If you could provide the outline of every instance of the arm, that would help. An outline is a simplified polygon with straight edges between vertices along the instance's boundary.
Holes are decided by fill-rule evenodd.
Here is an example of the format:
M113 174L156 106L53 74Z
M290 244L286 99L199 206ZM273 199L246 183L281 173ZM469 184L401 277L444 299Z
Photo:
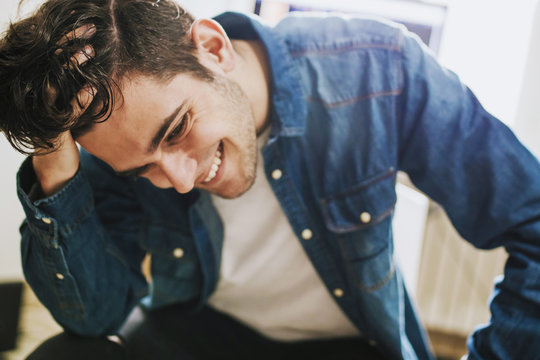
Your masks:
M529 153L506 126L485 111L474 96L454 74L444 69L412 39L404 38L403 50L404 88L397 111L397 129L399 140L399 165L417 186L444 207L455 227L462 236L478 248L487 249L504 246L509 255L503 278L497 281L490 306L492 315L490 323L477 329L468 341L469 359L524 359L537 357L540 350L537 340L540 333L540 167L537 159Z
M101 121L110 111L113 103L110 77L104 74L103 63L109 61L108 52L102 45L108 36L104 26L101 32L84 13L90 9L83 5L72 11L59 8L53 3L45 3L34 15L10 25L6 33L0 40L0 76L3 80L0 87L1 130L16 149L33 157L25 161L18 175L18 194L27 216L21 228L23 266L26 278L40 299L49 309L57 321L68 330L84 335L95 336L113 333L120 325L137 300L147 292L146 283L139 270L144 253L137 243L141 212L130 182L112 175L88 158L79 164L79 153L70 133L78 131L79 135L96 121ZM101 25L103 20L96 17L91 19ZM40 187L43 194L33 197ZM97 55L94 45L99 45ZM87 4L91 9L96 5Z
M21 227L23 267L26 278L38 297L51 312L53 316L66 330L88 336L97 336L114 333L135 304L147 291L146 283L140 272L140 264L144 255L137 242L141 213L129 179L122 179L110 174L87 154L82 154L82 165L78 168L78 154L74 178L62 179L69 171L61 171L55 176L41 176L50 180L43 190L50 196L37 200L29 198L29 191L37 185L36 173L40 173L42 169L35 170L30 157L23 164L18 175L18 193L27 217ZM48 189L60 190L52 195ZM34 164L39 163L34 156Z

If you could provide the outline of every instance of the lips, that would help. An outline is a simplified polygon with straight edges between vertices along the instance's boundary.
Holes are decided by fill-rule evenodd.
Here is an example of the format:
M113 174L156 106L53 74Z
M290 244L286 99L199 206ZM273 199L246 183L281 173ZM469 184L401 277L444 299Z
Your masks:
M214 156L210 170L207 177L203 182L204 184L208 183L213 180L216 176L219 170L222 160L221 160L223 149L223 143L220 143L220 144Z

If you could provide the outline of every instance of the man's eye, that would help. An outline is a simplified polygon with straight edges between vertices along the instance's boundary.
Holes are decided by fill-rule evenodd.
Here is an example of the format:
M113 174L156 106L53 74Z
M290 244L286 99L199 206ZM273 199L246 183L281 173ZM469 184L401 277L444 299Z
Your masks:
M179 124L175 127L167 137L167 141L169 141L173 140L180 135L185 127L186 122L188 121L189 115L186 113L183 117Z

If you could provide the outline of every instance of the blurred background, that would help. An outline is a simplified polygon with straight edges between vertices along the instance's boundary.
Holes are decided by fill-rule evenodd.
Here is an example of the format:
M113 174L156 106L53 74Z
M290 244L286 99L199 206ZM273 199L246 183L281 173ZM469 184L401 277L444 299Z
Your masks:
M540 152L540 103L536 98L540 91L540 11L539 0L438 0L428 1L400 0L295 0L285 1L263 0L186 0L179 2L198 17L211 17L225 11L239 11L259 14L270 23L275 23L290 11L338 11L384 17L401 23L414 32L430 47L441 63L458 74L475 93L485 107L514 130L520 139L538 156ZM504 250L479 251L461 240L438 205L431 202L412 186L403 173L397 186L398 198L394 227L397 258L405 274L405 279L414 297L422 319L428 329L434 349L440 359L457 359L466 352L465 339L475 326L490 319L487 304L495 276L501 274L506 256ZM61 330L24 284L20 260L18 227L24 216L16 196L15 174L24 157L10 148L4 137L0 136L1 165L0 178L0 279L0 360L20 359L44 339ZM4 31L10 20L16 19L18 0L1 0L0 5L0 30ZM29 0L19 13L24 14L42 0ZM20 313L17 306L23 304Z

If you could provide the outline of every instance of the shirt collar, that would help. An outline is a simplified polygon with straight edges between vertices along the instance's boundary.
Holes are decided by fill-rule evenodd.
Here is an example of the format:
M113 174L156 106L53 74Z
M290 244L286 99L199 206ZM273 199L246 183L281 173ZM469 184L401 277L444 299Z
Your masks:
M214 18L225 30L230 39L249 40L261 40L267 52L271 70L272 82L272 101L273 109L269 111L278 116L271 116L272 133L284 136L294 136L304 134L305 122L307 112L306 105L303 98L298 74L283 38L269 26L263 23L258 16L231 12L226 12Z

